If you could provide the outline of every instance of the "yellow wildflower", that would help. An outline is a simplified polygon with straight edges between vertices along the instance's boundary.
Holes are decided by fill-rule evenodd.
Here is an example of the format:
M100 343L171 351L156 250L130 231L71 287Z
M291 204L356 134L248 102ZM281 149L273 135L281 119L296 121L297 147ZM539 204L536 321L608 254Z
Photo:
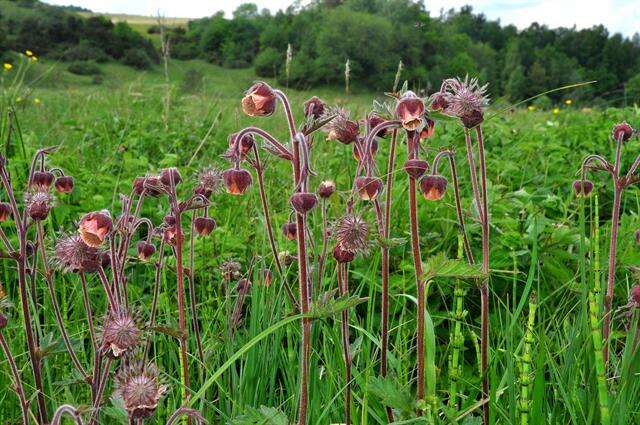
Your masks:
M536 106L532 105L529 105L528 108L529 111L534 111L536 110Z
M569 106L572 104L572 99L567 99L566 101L565 99L565 103L568 107Z
M39 98L35 98L34 101L35 104L40 104L40 102L41 102Z
M7 71L11 70L13 66L13 65L9 63L4 63L3 66L4 70Z
M558 114L560 113L560 109L556 107L556 109L555 107L552 111L553 114Z
M33 56L33 52L32 51L27 49L26 51L25 49L25 54L30 57Z
M31 56L31 60L33 61L37 61L38 60L37 56L33 55L35 56Z
M17 103L19 103L23 100L22 99L21 97L17 97L16 100Z

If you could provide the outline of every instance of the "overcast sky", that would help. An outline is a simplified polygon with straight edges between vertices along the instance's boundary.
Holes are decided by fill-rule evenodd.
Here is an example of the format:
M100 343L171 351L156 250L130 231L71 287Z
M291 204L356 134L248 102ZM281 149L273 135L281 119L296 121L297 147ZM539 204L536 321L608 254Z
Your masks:
M457 8L470 3L476 11L480 11L492 19L500 19L503 24L515 24L518 28L526 27L533 22L543 23L551 27L563 26L583 28L602 23L612 32L620 32L628 36L640 31L640 0L466 0L425 0L426 5L432 16L437 16L442 8ZM239 4L248 2L245 0L44 0L48 3L60 5L75 5L87 8L96 12L121 13L156 16L158 12L167 17L179 17L196 18L211 15L220 10L224 10L228 17ZM294 0L252 0L260 9L268 8L274 11L285 8ZM302 0L303 5L308 1Z

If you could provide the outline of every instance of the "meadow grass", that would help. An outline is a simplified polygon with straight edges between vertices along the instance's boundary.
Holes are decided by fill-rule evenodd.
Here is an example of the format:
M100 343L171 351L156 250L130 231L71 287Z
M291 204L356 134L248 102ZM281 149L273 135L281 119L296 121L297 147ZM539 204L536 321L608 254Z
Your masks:
M492 419L497 423L601 423L598 396L603 384L597 379L587 293L598 284L594 248L599 245L602 267L606 264L606 242L612 198L606 180L596 177L600 216L596 215L592 199L581 209L570 188L583 155L592 152L609 153L615 145L607 138L614 122L639 122L640 109L581 109L574 105L558 112L517 110L494 117L485 124L491 216L491 267L490 366ZM40 65L29 76L46 71L33 90L13 98L19 132L1 147L17 180L24 179L28 160L37 148L59 145L49 161L76 178L75 192L62 196L45 225L50 236L69 231L84 212L106 208L117 211L118 193L129 193L133 177L177 165L187 179L209 164L225 167L222 158L229 134L256 122L240 113L240 97L256 78L250 70L222 69L200 61L170 62L172 101L168 131L163 124L164 77L160 68L142 73L116 64L105 64L103 83L68 74L62 66ZM222 280L218 267L224 260L237 259L246 267L257 260L255 270L274 267L257 192L254 188L243 198L215 195L210 213L219 223L212 238L196 240L195 280L205 353L205 364L199 364L195 342L190 347L193 392L206 382L211 384L193 404L213 423L224 423L245 414L237 423L284 423L274 407L293 420L297 405L299 326L277 324L293 313L280 285L264 286L255 274L240 328L230 331L230 319L236 292ZM389 382L376 382L379 358L380 260L377 249L351 265L350 293L369 299L349 312L353 362L353 421L362 424L386 424L382 392L402 412L415 384L415 287L409 243L406 185L396 184L390 236L405 241L391 248ZM480 296L474 283L440 278L429 284L427 307L433 326L429 343L441 423L481 423L478 352ZM339 315L316 321L313 326L309 415L311 424L341 423L344 387ZM44 320L39 332L46 356L43 372L49 406L86 404L89 396L69 364L46 297L41 296L42 305L32 306ZM612 333L612 376L608 381L611 424L628 424L640 417L638 359L622 326ZM442 251L455 258L458 252L458 233L451 192L442 203L419 202L420 239L424 259ZM316 136L314 166L319 175L312 182L335 179L340 196L332 198L329 215L339 216L355 175L350 148ZM620 233L618 281L614 306L626 304L629 288L636 281L629 267L640 263L640 253L632 237L639 224L640 191L635 186L623 200ZM58 298L81 361L90 361L80 284L76 276L56 274ZM155 414L161 424L181 403L178 349L172 337L158 329L152 346L156 361L170 390ZM287 90L297 117L302 118L302 102L313 95L349 109L355 118L361 118L382 93L352 92L348 95L330 88L311 91ZM270 158L266 183L276 230L289 218L290 209L280 192L290 181L289 168ZM162 278L157 322L168 329L177 327L173 264L171 260ZM150 305L154 267L135 263L128 268L131 296L143 306ZM21 411L10 386L8 362L0 359L0 423L17 423ZM454 123L439 123L427 148L433 155L442 146L458 148L458 163L463 164L463 131ZM454 348L449 342L457 320L463 342L458 351L457 403L446 405L450 383L449 356ZM5 333L20 367L27 368L26 347L16 308L11 310L13 319ZM17 302L14 264L2 261L0 279L11 301ZM279 138L287 135L283 119L262 119L259 124ZM123 409L108 402L105 410L107 423L127 423ZM144 205L144 215L159 223L165 212L162 203L151 201ZM532 379L528 386L528 415L521 414L522 375ZM471 205L466 166L460 165L464 206ZM278 249L295 253L295 244L276 232ZM468 219L473 246L479 246L480 225ZM534 324L528 328L530 294L537 296ZM466 290L463 315L453 295L456 288ZM640 150L637 140L625 148L625 164ZM101 300L98 281L89 282L98 312ZM272 422L250 422L260 413L273 416ZM323 290L336 289L335 269ZM312 230L321 228L319 214L310 216ZM224 362L244 347L243 354L228 366ZM380 158L386 157L387 146L381 142ZM531 359L528 367L522 370L523 355ZM593 238L596 222L601 238ZM368 210L365 217L373 222L373 211ZM34 390L26 378L26 392ZM295 270L287 271L293 281Z

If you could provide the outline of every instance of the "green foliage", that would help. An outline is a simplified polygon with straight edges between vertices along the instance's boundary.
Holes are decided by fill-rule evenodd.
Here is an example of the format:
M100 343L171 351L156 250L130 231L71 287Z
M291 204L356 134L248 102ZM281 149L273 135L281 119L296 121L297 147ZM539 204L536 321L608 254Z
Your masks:
M98 75L102 73L101 68L94 63L85 61L86 62L77 62L70 64L67 68L68 71L74 74L79 75Z
M137 49L129 49L124 52L121 61L126 65L142 70L151 68L152 63L151 61L145 52Z

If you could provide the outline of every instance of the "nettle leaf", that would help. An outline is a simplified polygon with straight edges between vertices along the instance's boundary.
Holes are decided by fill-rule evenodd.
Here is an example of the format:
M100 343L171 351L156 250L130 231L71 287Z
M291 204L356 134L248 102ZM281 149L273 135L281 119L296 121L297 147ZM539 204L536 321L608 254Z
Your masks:
M288 425L289 423L288 419L284 413L277 409L272 407L261 406L257 409L251 407L247 408L244 414L231 420L229 423L233 425L251 425L255 424L266 425Z
M174 328L166 326L155 326L150 328L152 331L161 333L174 338L179 339L181 338L182 334L179 329Z
M357 296L345 296L347 295L332 299L324 299L313 304L310 310L309 315L313 318L319 319L333 316L338 313L344 310L353 308L359 304L366 302L369 298L361 298Z
M425 267L424 277L429 280L438 277L449 277L463 279L479 279L485 277L485 274L481 271L481 266L477 264L473 265L468 264L465 260L449 259L443 254L437 254L427 260Z
M374 377L370 379L367 385L367 391L371 392L379 399L381 403L394 409L400 413L401 417L405 418L413 416L415 411L414 398L410 392L399 387L396 381L389 376L385 378L379 377Z
M388 238L386 239L379 235L379 234L375 236L375 237L377 244L381 247L393 248L401 246L406 244L407 242L407 238Z

